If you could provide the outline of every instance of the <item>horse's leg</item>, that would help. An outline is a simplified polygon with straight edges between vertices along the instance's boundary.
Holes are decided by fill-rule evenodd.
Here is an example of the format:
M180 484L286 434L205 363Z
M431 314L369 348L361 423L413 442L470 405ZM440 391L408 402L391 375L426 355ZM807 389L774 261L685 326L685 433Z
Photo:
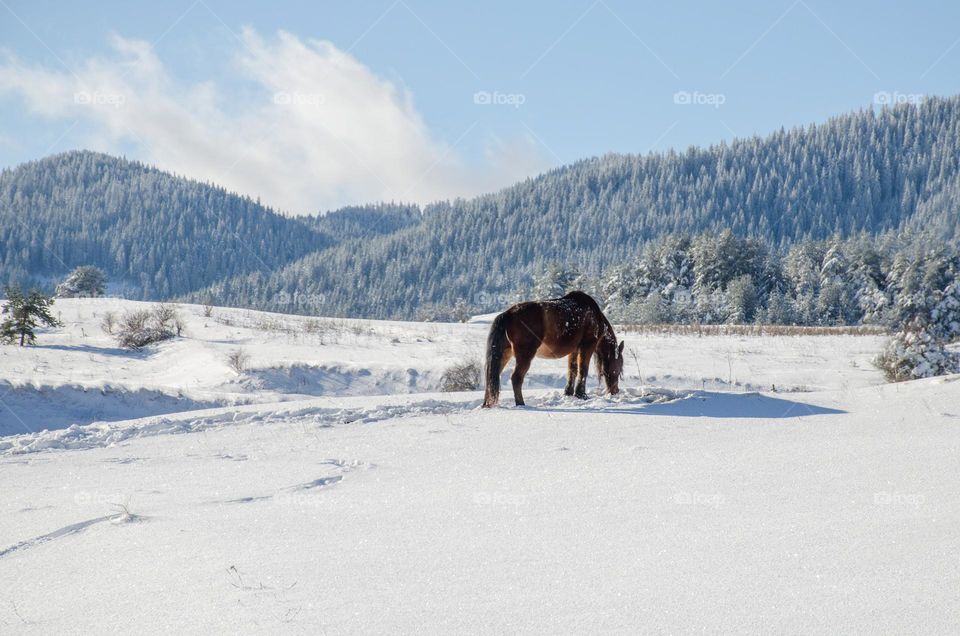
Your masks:
M577 381L575 391L575 397L582 399L587 399L586 385L586 381L589 370L589 366L592 350L581 347L575 352L576 356L576 363Z
M523 406L524 402L521 391L522 385L525 375L529 368L535 353L536 352L519 351L515 351L515 367L511 377L515 398L515 402L517 406Z
M578 356L576 351L575 351L568 356L568 363L567 382L564 391L565 395L570 396L574 395L574 388L578 372L578 362L577 364Z

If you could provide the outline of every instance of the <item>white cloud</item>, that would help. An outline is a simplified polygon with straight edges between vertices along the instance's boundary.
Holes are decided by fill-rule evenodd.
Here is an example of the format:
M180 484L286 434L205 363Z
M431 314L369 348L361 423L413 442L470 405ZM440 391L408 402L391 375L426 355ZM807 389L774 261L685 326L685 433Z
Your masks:
M481 166L466 166L456 148L434 137L414 107L411 94L375 74L351 56L325 41L304 41L283 31L268 41L250 29L244 29L237 58L239 78L256 86L254 98L226 108L227 97L215 81L184 85L173 78L147 42L114 37L111 44L117 55L111 59L89 59L70 71L31 66L9 55L0 61L0 92L20 94L32 112L50 118L84 120L91 135L88 147L111 151L122 144L135 144L139 158L176 173L217 183L293 213L308 213L354 203L382 200L428 201L489 191L543 170L550 165L531 139L491 143ZM475 128L465 134L480 134Z

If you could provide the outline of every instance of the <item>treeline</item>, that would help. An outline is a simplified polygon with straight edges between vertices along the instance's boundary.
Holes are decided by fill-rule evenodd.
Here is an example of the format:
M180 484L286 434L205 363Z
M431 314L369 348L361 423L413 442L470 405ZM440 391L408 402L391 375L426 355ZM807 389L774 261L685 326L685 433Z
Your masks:
M586 288L598 297L610 317L618 322L642 324L740 324L756 322L785 325L849 325L872 324L899 327L918 307L932 306L934 296L958 280L960 269L960 248L956 241L934 240L930 235L885 233L877 236L863 234L849 239L803 240L781 249L762 239L739 237L727 230L719 234L667 235L649 243L634 259L608 268L593 278L573 267L554 264L539 271L528 289L519 288L514 296L556 297L574 288Z
M572 263L593 278L631 261L662 236L693 237L730 230L734 237L749 237L776 259L795 259L822 264L824 254L791 252L791 246L805 244L819 251L835 237L892 236L896 233L923 233L941 242L956 236L960 206L960 97L847 114L817 125L701 148L644 155L610 155L578 162L488 195L419 207L393 204L349 208L316 218L287 218L251 199L126 160L88 152L67 153L0 172L0 281L51 287L79 265L94 265L106 272L112 292L143 299L176 299L317 315L409 319L456 307L478 313L502 308L502 299L551 263ZM836 316L822 306L833 289L825 285L812 295L770 283L771 274L750 269L719 285L724 295L743 294L745 311L734 319L752 320L758 307L780 321L861 320L845 299L837 302ZM719 297L689 288L695 319L730 320ZM709 248L690 237L694 258L715 257L723 270L726 248L697 256L696 251ZM687 320L670 295L664 320ZM719 276L704 269L705 285ZM859 259L851 246L847 261Z
M258 271L274 271L310 253L318 253L345 240L368 238L390 233L420 222L420 210L415 206L387 204L349 208L320 217L288 218L252 199L233 194L220 187L172 175L143 164L93 152L79 151L65 153L0 172L0 282L48 288L77 266L95 266L107 273L112 292L139 299L164 299L180 296L220 281Z
M868 110L835 118L823 124L702 148L646 155L612 155L580 162L487 196L427 206L420 223L383 236L347 241L324 252L309 255L276 272L261 272L221 282L202 292L225 303L292 312L379 318L417 318L425 311L465 304L473 311L495 311L518 284L552 262L571 263L593 276L636 257L645 244L661 236L730 231L736 236L751 236L773 251L798 243L889 232L925 232L938 237L955 237L960 206L960 99L950 98L876 111ZM820 310L796 306L798 321L816 320ZM762 277L753 281L762 291L766 284ZM853 320L848 312L836 318Z

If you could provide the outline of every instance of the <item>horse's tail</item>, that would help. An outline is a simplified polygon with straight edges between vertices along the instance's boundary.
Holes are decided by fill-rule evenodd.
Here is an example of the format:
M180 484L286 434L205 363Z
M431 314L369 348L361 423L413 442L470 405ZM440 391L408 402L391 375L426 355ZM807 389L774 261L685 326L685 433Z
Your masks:
M487 339L486 362L485 374L486 378L485 394L483 408L489 408L497 404L500 391L500 376L506 338L506 324L507 318L506 314L501 313L494 319Z

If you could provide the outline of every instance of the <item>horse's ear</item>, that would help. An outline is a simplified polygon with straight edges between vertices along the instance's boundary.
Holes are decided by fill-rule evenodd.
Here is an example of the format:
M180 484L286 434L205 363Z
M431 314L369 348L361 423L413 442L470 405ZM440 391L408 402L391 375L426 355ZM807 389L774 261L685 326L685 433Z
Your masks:
M625 341L621 341L618 347L617 352L618 350L618 355L622 356L623 351L625 343Z

